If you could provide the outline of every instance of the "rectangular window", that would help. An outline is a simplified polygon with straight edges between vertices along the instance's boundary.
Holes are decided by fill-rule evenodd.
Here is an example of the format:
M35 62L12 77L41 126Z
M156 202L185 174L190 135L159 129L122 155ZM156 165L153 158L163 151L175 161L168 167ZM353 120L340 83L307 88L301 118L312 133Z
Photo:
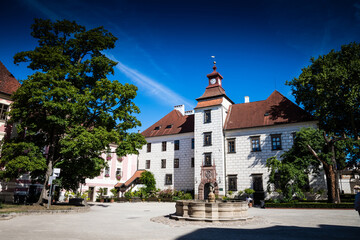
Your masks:
M146 160L145 170L146 169L150 169L150 160Z
M166 151L167 146L167 142L165 141L163 142L162 143L162 151Z
M191 149L195 149L194 148L195 141L194 138L192 138L191 143Z
M204 113L204 123L211 123L211 110L205 110Z
M204 166L212 166L211 153L205 153L204 156Z
M122 172L121 168L117 168L116 172L116 176L120 176L121 177L122 176Z
M179 168L179 159L174 159L174 168Z
M212 145L211 134L213 133L209 132L205 132L207 133L204 133L204 146L208 146Z
M191 158L191 168L194 168L194 158Z
M110 169L111 168L107 167L105 169L105 177L110 177Z
M255 136L250 138L251 140L251 151L254 152L261 151L260 144L260 138L259 136Z
M151 143L147 143L147 152L151 152Z
M161 168L166 168L166 159L162 159L161 162Z
M235 139L228 139L228 153L235 153Z
M0 104L0 120L6 120L6 112L8 111L9 105L4 104Z
M172 174L166 174L165 177L165 185L172 185Z
M228 175L228 191L237 191L237 175Z
M271 135L271 138L272 150L280 150L282 149L281 138L281 134L277 134L275 135Z
M174 143L174 150L179 150L180 146L180 141L179 140L175 140Z

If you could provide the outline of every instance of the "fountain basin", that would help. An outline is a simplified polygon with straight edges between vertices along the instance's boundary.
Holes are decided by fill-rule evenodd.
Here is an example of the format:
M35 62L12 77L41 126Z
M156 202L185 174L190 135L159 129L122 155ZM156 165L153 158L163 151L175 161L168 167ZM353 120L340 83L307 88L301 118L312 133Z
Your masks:
M210 222L231 221L245 221L249 218L247 210L248 210L248 206L245 201L237 202L217 202L211 203L203 201L185 200L178 200L176 203L176 213L170 216L173 219L179 220L202 221Z

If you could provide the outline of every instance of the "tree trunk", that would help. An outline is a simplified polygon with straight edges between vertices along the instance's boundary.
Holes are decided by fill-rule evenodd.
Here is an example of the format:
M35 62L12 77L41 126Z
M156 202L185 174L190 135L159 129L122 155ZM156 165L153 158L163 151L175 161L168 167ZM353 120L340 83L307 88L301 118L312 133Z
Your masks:
M336 203L336 173L335 173L333 165L329 165L326 167L324 166L325 171L326 175L327 182L328 196L328 202L331 203Z
M41 192L40 196L37 202L37 204L42 204L43 200L43 199L47 198L46 189L50 175L52 174L52 161L48 161L47 172L46 170L45 180L43 184L43 188ZM48 200L50 200L49 198Z

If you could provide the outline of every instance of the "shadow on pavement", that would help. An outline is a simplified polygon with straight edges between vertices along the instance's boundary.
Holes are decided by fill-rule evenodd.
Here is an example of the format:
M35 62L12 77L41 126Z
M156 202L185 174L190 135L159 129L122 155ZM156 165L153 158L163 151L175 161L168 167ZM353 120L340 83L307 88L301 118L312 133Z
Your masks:
M99 204L92 204L88 203L89 206L94 207L108 207L111 205Z
M317 240L324 239L328 240L333 239L343 239L345 240L360 239L360 227L337 226L331 225L319 225L319 228L286 226L275 226L267 228L253 229L243 229L221 228L203 228L177 238L178 240L199 239L222 239L257 240L255 239L264 240L274 239L279 240L284 239L288 240L297 239L315 239Z

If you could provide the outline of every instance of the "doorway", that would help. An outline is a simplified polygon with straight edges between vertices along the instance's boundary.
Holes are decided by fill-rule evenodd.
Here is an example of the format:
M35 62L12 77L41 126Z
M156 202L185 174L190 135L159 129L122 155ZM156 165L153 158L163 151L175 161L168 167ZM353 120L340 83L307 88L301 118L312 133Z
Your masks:
M204 200L207 200L208 199L208 195L210 192L210 183L206 183L204 186Z
M90 202L93 202L94 200L94 187L89 187L88 197Z

